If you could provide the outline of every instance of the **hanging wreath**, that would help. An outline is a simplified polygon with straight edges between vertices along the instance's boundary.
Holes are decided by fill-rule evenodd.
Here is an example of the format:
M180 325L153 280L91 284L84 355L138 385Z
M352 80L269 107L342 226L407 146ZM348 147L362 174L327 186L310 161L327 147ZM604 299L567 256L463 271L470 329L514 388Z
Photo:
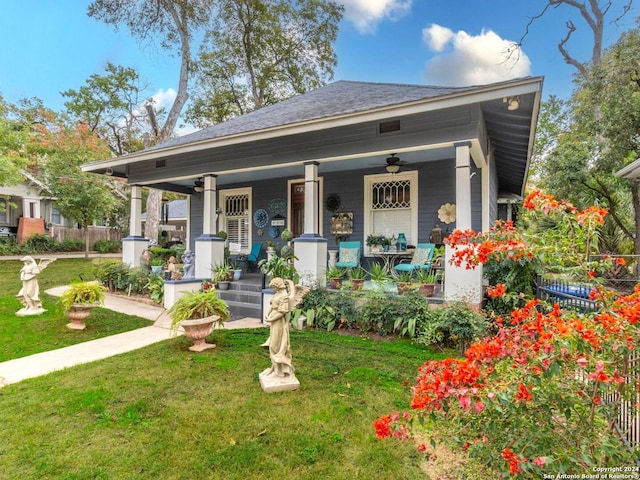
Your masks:
M325 205L326 209L333 213L337 212L340 208L342 204L341 203L341 198L338 194L334 193L330 193L327 197L325 201Z

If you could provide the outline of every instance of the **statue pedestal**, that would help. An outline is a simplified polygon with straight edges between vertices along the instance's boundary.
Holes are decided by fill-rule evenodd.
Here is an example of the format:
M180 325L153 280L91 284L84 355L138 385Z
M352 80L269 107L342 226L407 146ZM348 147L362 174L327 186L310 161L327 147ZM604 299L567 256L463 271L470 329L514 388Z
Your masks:
M46 310L42 308L30 309L29 309L25 307L21 309L14 314L17 316L23 316L38 315L42 314L46 312Z
M301 385L293 373L283 377L279 377L275 375L268 375L272 368L268 368L261 373L259 375L260 384L264 392L268 393L297 390Z

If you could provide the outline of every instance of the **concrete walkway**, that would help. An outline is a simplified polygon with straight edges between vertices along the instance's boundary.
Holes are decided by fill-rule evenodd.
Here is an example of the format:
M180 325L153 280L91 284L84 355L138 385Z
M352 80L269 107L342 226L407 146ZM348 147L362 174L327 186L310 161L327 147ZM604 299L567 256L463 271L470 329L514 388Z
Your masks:
M172 334L170 330L171 321L163 308L114 295L106 294L104 307L115 311L148 319L155 322L150 326L79 344L12 360L0 363L0 387L76 365L99 360L138 349L171 338ZM238 320L225 322L225 329L250 328L266 327L258 318L245 318ZM48 294L58 296L68 287L58 287L47 290Z

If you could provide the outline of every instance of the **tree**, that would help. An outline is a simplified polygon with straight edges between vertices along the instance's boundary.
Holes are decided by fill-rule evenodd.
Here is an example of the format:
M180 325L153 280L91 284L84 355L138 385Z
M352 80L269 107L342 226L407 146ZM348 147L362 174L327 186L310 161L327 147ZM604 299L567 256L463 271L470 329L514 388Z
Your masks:
M134 37L143 42L152 42L158 37L162 48L169 50L177 49L181 58L177 95L167 115L163 125L159 124L152 105L148 105L147 111L152 129L152 143L156 144L167 140L172 134L181 113L188 99L188 81L192 70L191 57L191 40L198 29L204 26L208 18L212 0L95 0L88 6L88 15L113 26L117 29L121 25L126 26ZM150 188L147 203L146 236L152 239L156 238L160 222L161 192Z
M26 162L22 155L26 139L27 132L19 120L14 117L15 106L11 105L4 101L3 97L0 94L0 186L8 186L15 185L24 179L19 170L26 168ZM4 202L1 202L0 208L4 208Z
M330 1L318 0L221 0L218 4L217 14L206 34L200 53L196 72L197 86L193 101L186 114L186 119L199 126L204 127L279 102L296 94L300 94L323 85L333 77L333 70L337 62L333 46L336 39L343 8Z
M593 38L591 57L585 61L581 61L569 52L568 45L571 38L577 29L576 25L570 18L566 22L566 34L559 42L557 47L566 63L576 68L582 77L587 79L589 66L599 64L603 49L603 38L607 15L617 13L617 17L612 21L616 23L630 11L633 0L627 0L615 4L620 9L615 11L611 10L614 4L613 0L598 1L594 0L585 1L575 0L548 0L540 12L532 17L526 26L525 31L518 44L513 45L511 52L518 52L529 32L530 27L539 19L547 14L551 7L555 9L564 6L571 8L580 15L591 31Z
M106 140L112 153L118 156L145 148L142 139L142 130L149 130L146 109L142 108L141 97L143 90L139 83L138 73L133 69L115 65L108 63L105 69L106 75L93 74L84 85L77 90L71 89L61 93L70 100L64 103L70 114L87 125L89 130Z

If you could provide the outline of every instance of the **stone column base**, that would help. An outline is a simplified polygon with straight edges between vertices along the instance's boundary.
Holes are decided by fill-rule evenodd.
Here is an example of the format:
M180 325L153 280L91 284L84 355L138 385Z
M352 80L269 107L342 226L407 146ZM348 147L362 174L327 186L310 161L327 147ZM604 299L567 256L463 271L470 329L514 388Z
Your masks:
M141 236L129 236L122 239L122 262L128 264L132 267L139 267L141 264L141 258L142 254L149 246L149 241L145 238Z
M224 263L224 254L225 240L214 235L203 235L195 239L195 278L211 279L213 273L212 269L216 266Z
M300 387L300 383L293 373L284 377L280 377L267 374L271 371L270 367L259 374L259 378L261 387L265 393L269 393L296 390Z
M294 253L298 260L295 261L295 267L300 276L300 284L309 286L316 285L325 285L326 281L327 255L327 239L314 235L309 235L305 234L293 240L294 246Z

